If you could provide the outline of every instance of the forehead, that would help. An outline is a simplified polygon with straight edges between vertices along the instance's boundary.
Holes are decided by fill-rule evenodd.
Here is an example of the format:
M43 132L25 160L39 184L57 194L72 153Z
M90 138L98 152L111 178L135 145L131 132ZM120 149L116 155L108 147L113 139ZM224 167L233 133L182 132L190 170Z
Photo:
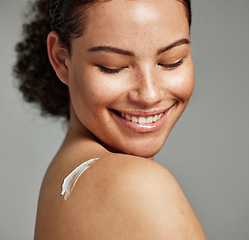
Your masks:
M166 44L184 37L184 38L188 38L189 32L189 27L184 4L177 0L113 0L109 1L99 1L88 9L86 17L87 19L84 29L84 33L81 39L86 43L109 45L114 45L127 48L127 45L131 46L132 45L137 46L140 42L149 44L149 40L157 42L162 41Z

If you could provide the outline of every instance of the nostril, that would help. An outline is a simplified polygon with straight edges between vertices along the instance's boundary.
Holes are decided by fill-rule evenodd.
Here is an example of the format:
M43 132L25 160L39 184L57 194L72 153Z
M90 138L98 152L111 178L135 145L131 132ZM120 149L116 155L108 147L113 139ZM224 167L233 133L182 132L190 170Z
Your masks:
M152 106L158 103L162 100L161 94L156 92L157 91L153 91L146 89L148 90L142 89L138 89L136 90L130 91L128 95L129 96L129 100L133 102L147 106Z

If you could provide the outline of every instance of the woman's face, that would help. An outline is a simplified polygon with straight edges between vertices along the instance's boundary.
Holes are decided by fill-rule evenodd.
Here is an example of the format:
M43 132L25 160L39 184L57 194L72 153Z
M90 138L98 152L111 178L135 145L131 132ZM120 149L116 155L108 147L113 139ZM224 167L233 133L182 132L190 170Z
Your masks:
M174 125L186 107L194 87L194 71L189 40L189 27L184 5L176 0L159 0L155 1L141 0L136 1L126 0L99 1L88 10L84 34L79 38L72 40L72 56L67 60L68 74L68 83L73 110L78 121L106 146L114 151L145 157L152 157L160 150Z

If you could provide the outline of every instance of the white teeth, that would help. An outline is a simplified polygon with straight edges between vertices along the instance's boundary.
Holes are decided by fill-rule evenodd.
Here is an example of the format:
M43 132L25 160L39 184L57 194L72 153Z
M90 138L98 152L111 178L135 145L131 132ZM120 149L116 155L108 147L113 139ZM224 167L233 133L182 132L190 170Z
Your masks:
M139 122L138 120L139 124L145 124L146 123L146 119L143 117L139 117Z
M158 115L155 115L153 118L153 122L156 122L158 119Z
M134 116L132 116L131 121L135 123L139 122L138 121L138 119Z
M146 117L148 118L144 117L141 117L131 116L127 114L121 113L121 116L127 120L135 123L144 124L148 124L158 121L163 115L163 113L157 115Z
M147 123L152 123L153 121L153 117L151 116L147 118Z
M125 115L126 120L130 121L131 119L132 118L128 115Z

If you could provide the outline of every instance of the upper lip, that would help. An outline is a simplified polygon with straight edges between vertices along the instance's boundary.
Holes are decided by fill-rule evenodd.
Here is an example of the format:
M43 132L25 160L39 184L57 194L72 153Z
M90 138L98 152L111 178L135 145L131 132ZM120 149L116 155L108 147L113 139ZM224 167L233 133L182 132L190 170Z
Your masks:
M136 111L138 110L132 111L122 111L124 110L110 109L116 111L120 113L126 114L132 116L140 117L141 116L145 117L150 116L158 115L167 111L176 104L172 104L170 107L162 109L157 110L141 111Z

